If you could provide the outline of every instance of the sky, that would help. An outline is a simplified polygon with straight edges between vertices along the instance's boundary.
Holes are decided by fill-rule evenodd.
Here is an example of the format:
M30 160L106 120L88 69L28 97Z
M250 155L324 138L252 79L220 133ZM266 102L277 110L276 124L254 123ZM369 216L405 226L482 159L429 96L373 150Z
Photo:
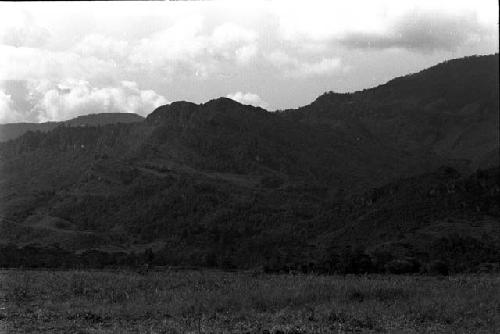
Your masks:
M232 1L118 2L0 2L0 123L59 121L90 113L109 112L134 112L144 116L160 105L182 100L200 103L219 97L228 97L245 104L260 106L270 111L297 107L308 104L325 91L350 92L376 86L398 76L419 71L448 59L477 54L498 53L498 5L496 0L441 0L260 1Z

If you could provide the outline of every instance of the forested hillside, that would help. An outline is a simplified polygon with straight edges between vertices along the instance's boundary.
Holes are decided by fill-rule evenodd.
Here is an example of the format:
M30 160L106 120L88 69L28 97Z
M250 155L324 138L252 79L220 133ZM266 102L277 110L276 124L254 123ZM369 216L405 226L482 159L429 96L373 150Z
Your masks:
M221 97L199 105L187 102L177 102L157 108L143 121L95 126L59 126L48 132L31 131L14 140L0 144L0 181L1 241L0 265L92 266L149 263L161 265L187 265L248 268L261 267L271 271L292 270L331 272L391 271L396 272L477 270L500 262L498 127L498 54L452 60L412 75L392 80L381 86L350 94L325 93L308 106L274 113Z

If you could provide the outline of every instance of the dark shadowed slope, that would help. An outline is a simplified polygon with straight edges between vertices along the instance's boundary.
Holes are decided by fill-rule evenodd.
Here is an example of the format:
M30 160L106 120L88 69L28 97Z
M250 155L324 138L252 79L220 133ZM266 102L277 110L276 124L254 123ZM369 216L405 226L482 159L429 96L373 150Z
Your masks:
M447 160L447 163L471 171L478 167L486 167L498 164L499 79L498 74L498 54L487 56L476 56L448 61L417 73L394 79L381 86L351 94L326 93L311 104L297 110L285 112L284 116L310 123L329 123L333 128L344 130L354 135L358 133L372 136L373 140L394 144L405 151L415 153L422 152L435 154Z
M226 98L221 98L199 105L182 102L159 108L149 116L146 123L155 127L147 141L148 148L154 148L155 152L141 149L142 155L158 162L175 161L199 170L248 175L257 175L276 176L293 181L305 179L326 185L338 187L361 188L367 185L380 184L392 178L426 170L422 165L434 163L428 160L417 161L416 157L402 152L396 148L374 141L362 134L354 136L346 131L334 131L328 126L321 124L311 124L288 119L262 109L243 105Z

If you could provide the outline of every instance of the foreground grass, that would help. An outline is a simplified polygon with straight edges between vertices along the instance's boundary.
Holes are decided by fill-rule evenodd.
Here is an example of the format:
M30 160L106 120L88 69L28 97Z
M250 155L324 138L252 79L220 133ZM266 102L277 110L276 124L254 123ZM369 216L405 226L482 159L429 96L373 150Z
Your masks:
M35 271L0 271L0 333L7 333L271 333L342 333L346 332L423 333L500 333L500 276L461 276L445 278L394 276L345 277L253 275L248 273L229 273L213 271L151 272L144 275L133 272Z

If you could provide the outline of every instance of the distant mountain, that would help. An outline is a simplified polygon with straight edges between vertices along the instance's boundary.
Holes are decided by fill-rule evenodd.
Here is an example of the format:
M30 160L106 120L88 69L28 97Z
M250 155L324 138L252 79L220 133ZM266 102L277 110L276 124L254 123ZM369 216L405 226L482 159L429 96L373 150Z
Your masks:
M62 122L65 126L102 126L107 124L124 123L129 123L140 122L144 120L144 117L134 113L101 113L97 114L91 114L79 116L70 120Z
M46 132L52 130L60 124L59 122L47 122L43 123L12 123L0 124L0 142L2 142L17 138L29 131L37 131Z
M385 85L350 94L326 93L306 107L274 113L222 97L200 104L177 102L157 108L144 121L125 124L116 122L97 127L88 118L72 123L85 126L59 126L46 133L28 132L14 140L0 144L0 210L2 218L0 242L26 245L35 242L43 246L55 244L70 251L119 249L128 252L153 247L157 263L248 267L262 265L278 268L294 265L331 266L332 259L371 256L370 261L381 254L391 253L382 261L403 261L410 256L423 264L442 259L439 249L446 254L455 271L469 269L500 254L499 208L495 204L500 196L498 173L498 55L454 59L416 74L392 80ZM482 251L469 258L465 269L457 267L463 253L450 254L439 248L442 241L460 247L470 243Z
M77 117L68 121L56 122L34 123L12 123L0 124L0 142L14 139L19 137L28 131L36 131L47 132L61 125L72 126L92 126L109 124L114 123L124 123L139 122L145 119L143 117L133 113L103 113L99 114L91 114Z

